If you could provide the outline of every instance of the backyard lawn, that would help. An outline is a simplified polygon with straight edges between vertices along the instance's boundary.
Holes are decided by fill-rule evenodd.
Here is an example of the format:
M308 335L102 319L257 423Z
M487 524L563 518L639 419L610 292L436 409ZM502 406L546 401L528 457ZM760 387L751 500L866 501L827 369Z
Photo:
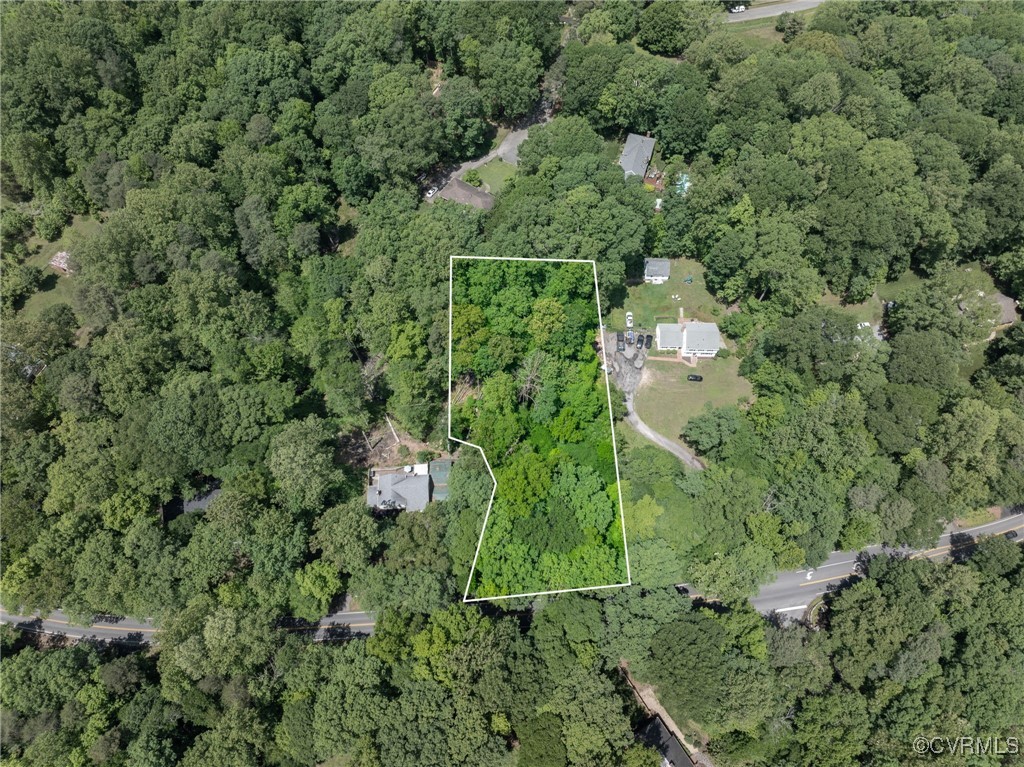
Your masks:
M608 322L611 329L625 328L625 311L634 312L635 327L651 330L657 322L677 322L680 306L684 309L687 318L695 318L703 321L720 322L724 314L724 307L714 300L704 284L704 268L699 262L684 258L671 260L670 279L661 285L642 283L628 288L624 307L615 309L610 313ZM686 284L684 279L692 275L692 284ZM680 300L672 299L673 294L680 296Z
M43 270L43 280L40 289L28 298L22 310L26 317L35 317L46 308L61 303L71 303L72 278L60 274L48 266L49 261L58 251L67 250L73 253L75 243L98 232L101 225L96 217L76 215L58 240L51 242L35 237L29 239L28 246L32 254L26 261L27 264L39 267Z
M782 43L782 33L775 31L775 25L778 17L767 17L765 18L744 20L740 21L730 21L723 25L724 29L735 33L749 42L759 49L768 47L775 43ZM813 9L798 11L793 14L808 23L813 13ZM758 7L777 4L773 2L758 3Z
M484 186L484 190L496 195L504 187L506 183L516 172L516 167L499 159L494 159L477 169Z
M826 290L825 295L818 301L821 305L830 307L851 316L858 322L869 322L874 328L881 323L883 316L883 304L877 293L873 294L868 300L859 304L842 304L841 298Z
M635 396L634 405L639 417L660 434L681 443L680 435L688 420L702 412L706 404L716 407L746 402L752 398L752 387L749 381L738 374L739 359L734 356L699 361L696 368L677 362L650 361L645 365L644 376ZM691 374L702 375L704 380L700 382L687 381L686 377Z

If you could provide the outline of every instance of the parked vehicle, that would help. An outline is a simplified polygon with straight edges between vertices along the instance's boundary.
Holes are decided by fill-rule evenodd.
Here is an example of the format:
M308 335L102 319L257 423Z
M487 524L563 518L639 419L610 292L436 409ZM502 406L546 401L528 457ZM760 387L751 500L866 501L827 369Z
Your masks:
M746 9L746 5L736 5L738 6L733 6L729 8L729 13L743 13Z
M1005 533L1004 537L1010 540L1015 540L1018 536L1018 532L1014 530L1010 530Z
M702 382L703 378L701 375L691 374L687 376L687 381L698 382Z
M632 328L634 324L634 316L632 312L627 312L625 316L626 326L628 328Z
M625 345L624 341L620 339L621 340L617 340L616 347L617 351L622 352L625 350Z
M632 329L626 332L626 340L629 345L633 345L635 340L635 335Z
M426 194L426 198L429 199L438 193L438 189L436 186L429 189Z
M617 331L616 335L617 341L621 342L625 340L625 335L624 331Z
M644 342L645 348L649 350L652 348L653 341L653 337L650 333L645 336Z

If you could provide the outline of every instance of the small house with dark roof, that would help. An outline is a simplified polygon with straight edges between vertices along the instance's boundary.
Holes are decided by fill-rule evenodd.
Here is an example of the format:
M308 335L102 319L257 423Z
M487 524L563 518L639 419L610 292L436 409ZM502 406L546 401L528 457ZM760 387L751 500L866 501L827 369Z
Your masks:
M484 210L489 210L493 207L494 199L492 195L482 189L475 187L461 179L454 178L436 195L440 198L463 204L469 205Z
M619 165L623 169L625 177L638 176L641 180L645 177L653 155L655 144L655 139L630 133L627 137L624 147L619 159Z

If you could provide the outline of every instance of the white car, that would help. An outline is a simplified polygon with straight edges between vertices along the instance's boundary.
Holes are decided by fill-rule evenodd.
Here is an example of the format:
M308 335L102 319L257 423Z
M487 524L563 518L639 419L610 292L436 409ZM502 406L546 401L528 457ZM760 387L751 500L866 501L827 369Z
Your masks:
M729 8L729 13L740 13L745 12L747 6L743 5L738 5Z
M627 312L625 316L626 326L628 328L632 328L634 324L634 316L632 312Z
M426 196L426 198L429 199L433 197L439 191L437 187L435 186L436 187L432 187L427 191Z

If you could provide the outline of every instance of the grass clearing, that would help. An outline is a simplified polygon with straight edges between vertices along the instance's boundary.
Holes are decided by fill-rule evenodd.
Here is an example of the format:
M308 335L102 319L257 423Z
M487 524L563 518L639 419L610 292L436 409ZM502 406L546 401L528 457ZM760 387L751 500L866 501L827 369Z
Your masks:
M645 366L644 377L634 399L635 408L640 418L664 436L681 444L680 434L690 419L701 413L707 404L716 407L746 402L752 398L753 392L750 382L738 374L740 360L734 356L699 361L696 368L678 362L650 362ZM702 375L704 380L700 382L687 381L686 377L691 374Z
M496 194L502 190L510 178L515 175L516 170L515 166L496 158L490 161L477 169L484 186L485 190L492 194Z
M609 160L610 162L617 163L622 151L624 145L624 141L619 141L612 139L605 139L603 143L601 154L602 158Z
M661 285L642 283L627 288L627 297L623 307L614 309L609 316L608 323L610 328L625 328L625 311L633 311L637 328L652 329L657 322L676 322L680 308L684 309L686 317L711 322L720 322L724 314L724 307L714 299L707 289L704 279L704 267L696 260L682 258L671 260L670 279ZM693 277L691 284L684 282L687 277ZM680 300L672 299L673 294L680 296Z
M893 301L906 289L917 286L922 282L924 278L908 269L896 280L879 285L874 294L883 302Z
M842 299L829 291L826 291L825 295L820 299L819 304L832 308L849 315L858 322L869 322L873 327L877 327L883 319L883 303L876 292L865 302L857 304L843 304Z
M57 253L64 250L74 252L75 245L81 241L98 233L102 223L97 217L76 215L57 240L50 242L34 236L28 240L28 248L31 254L26 260L27 264L41 268L45 274L39 290L27 299L21 311L29 318L37 317L46 308L62 303L71 303L73 278L59 273L48 266L50 259Z
M759 49L768 47L776 43L781 43L783 39L782 33L775 31L777 16L727 22L724 28L736 33L755 45ZM809 9L802 11L795 12L794 15L808 22L815 9ZM759 3L758 7L776 4L774 3Z

